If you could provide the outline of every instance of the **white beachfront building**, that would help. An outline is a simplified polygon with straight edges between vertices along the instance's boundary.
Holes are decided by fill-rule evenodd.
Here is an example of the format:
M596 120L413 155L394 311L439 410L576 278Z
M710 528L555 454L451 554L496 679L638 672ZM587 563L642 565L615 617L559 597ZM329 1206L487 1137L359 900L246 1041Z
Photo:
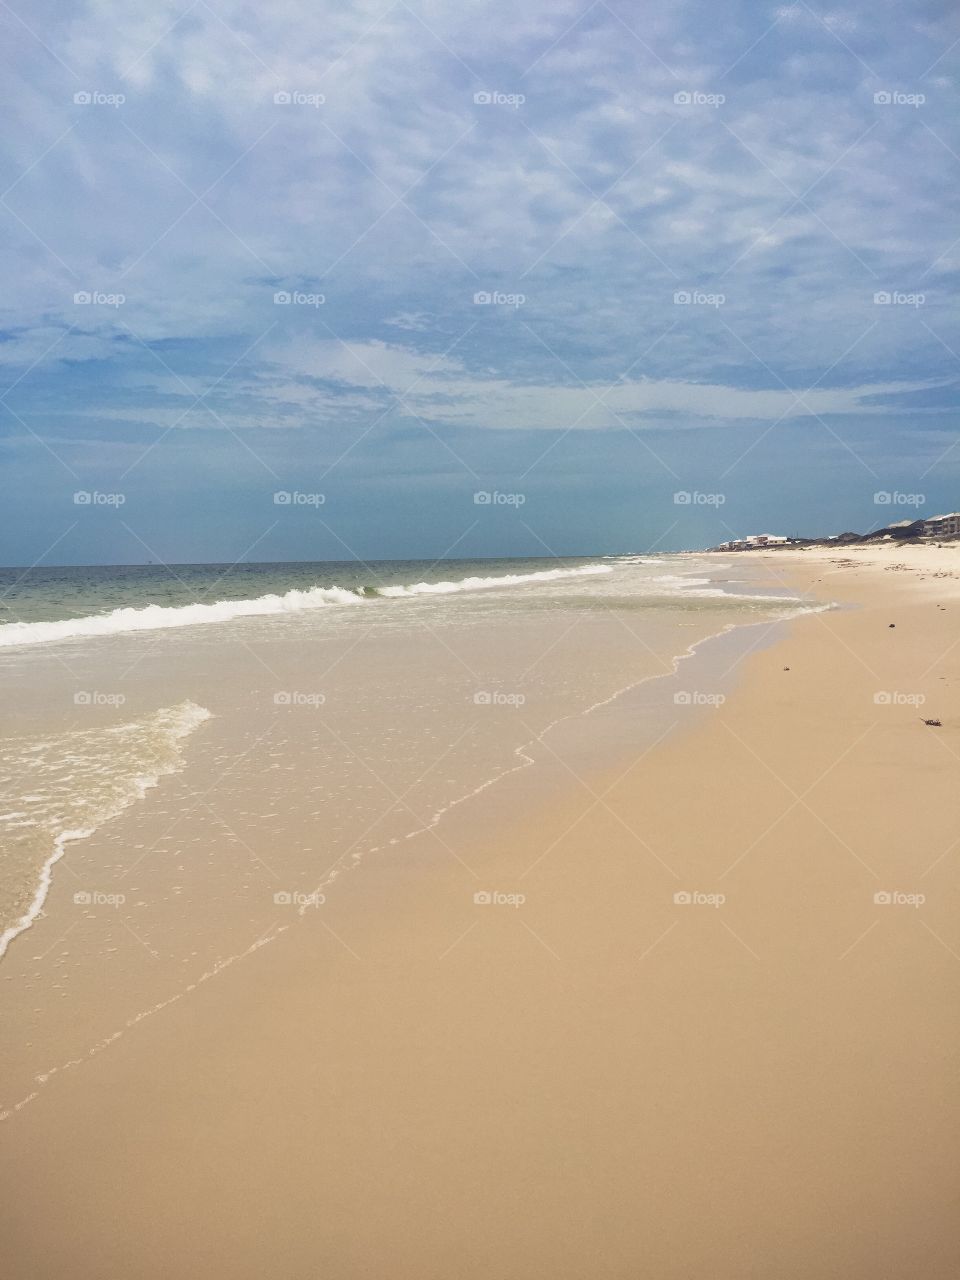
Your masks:
M947 538L960 536L960 513L955 512L929 518L925 518L923 522L923 536L928 537L938 537Z
M791 540L785 535L757 534L759 535L749 535L740 539L735 539L719 544L719 550L725 551L748 550L770 546L782 545L787 543Z

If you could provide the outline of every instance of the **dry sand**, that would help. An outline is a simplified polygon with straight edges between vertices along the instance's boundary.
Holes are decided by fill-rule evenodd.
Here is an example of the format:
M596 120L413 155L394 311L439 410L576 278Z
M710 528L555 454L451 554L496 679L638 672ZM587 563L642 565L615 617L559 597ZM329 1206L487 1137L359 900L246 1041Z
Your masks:
M960 577L960 553L899 550L762 556L768 572L859 608L801 618L743 663L743 679L726 704L614 773L579 770L548 798L511 785L492 790L396 857L367 861L322 911L43 1090L42 1097L2 1126L3 1224L0 1267L17 1279L112 1277L449 1277L764 1280L935 1280L960 1275L958 1004L960 1000ZM525 896L523 904L474 905L476 891ZM724 896L722 904L674 902L676 894Z

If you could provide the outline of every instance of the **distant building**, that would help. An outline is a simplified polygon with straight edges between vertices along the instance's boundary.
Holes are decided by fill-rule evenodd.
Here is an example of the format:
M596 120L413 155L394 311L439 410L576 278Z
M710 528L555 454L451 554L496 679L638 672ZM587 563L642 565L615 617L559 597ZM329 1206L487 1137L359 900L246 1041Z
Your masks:
M922 540L960 540L960 511L925 518L902 519L864 534L848 531L817 538L768 534L756 534L729 540L719 544L710 550L722 552L745 551L786 546L800 548L815 546L842 547L858 544L905 543Z
M761 547L785 545L791 540L786 536L780 535L763 534L761 535L752 535L739 539L735 539L719 544L717 549L723 551L742 551L756 549Z
M960 513L955 512L930 518L923 520L923 536L934 538L951 538L960 536Z

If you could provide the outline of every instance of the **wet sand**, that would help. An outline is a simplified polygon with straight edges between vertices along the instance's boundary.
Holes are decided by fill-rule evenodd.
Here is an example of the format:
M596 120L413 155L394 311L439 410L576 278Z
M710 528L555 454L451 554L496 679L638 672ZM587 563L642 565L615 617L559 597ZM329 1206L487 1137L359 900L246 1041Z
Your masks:
M693 667L661 740L628 751L629 700L522 772L460 807L397 854L375 854L282 935L135 1027L103 1052L54 1078L1 1128L2 1268L14 1277L177 1276L618 1277L948 1278L960 1273L958 1115L960 962L960 592L950 559L890 573L889 560L811 553L759 558L765 573L856 608L805 616L757 638L724 702L722 668ZM590 751L594 731L611 750Z

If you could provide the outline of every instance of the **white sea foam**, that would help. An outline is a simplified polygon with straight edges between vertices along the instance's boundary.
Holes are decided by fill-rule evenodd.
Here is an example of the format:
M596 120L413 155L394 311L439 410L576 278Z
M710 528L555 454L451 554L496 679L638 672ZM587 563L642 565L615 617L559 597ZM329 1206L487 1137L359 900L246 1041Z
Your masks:
M62 858L69 843L90 837L101 825L123 812L182 764L180 743L212 715L207 709L187 700L140 720L99 731L73 731L58 740L48 739L23 753L38 762L30 767L43 769L64 788L69 781L75 790L45 795L21 797L28 800L49 801L49 811L35 823L40 837L45 833L52 851L39 868L37 889L27 910L0 933L0 958L13 939L31 926L41 911L50 888L55 864ZM83 824L56 830L62 814ZM60 761L59 765L45 762L47 755ZM4 764L4 777L12 771L9 763Z
M534 582L544 582L574 576L606 574L612 572L612 567L604 565L589 565L577 568L548 570L520 575L504 575L496 577L470 577L456 582L446 581L435 583L423 582L407 586L399 585L379 588L377 594L384 597L393 598L421 595L441 595L486 589L519 585Z
M800 604L802 597L761 593L752 593L712 588L694 588L681 594L685 596L701 599L725 599L735 603L744 601L767 602L773 605L785 603Z
M764 601L774 605L780 603L800 603L801 598L793 595L781 595L740 591L732 585L726 589L715 586L716 579L694 576L665 574L656 576L652 581L657 584L663 584L664 590L663 594L676 595L698 599L726 599L734 603L742 601Z
M216 602L209 604L196 603L174 607L151 605L140 608L120 608L105 614L50 621L8 623L0 627L0 647L35 644L82 637L93 637L140 631L147 631L221 622L238 618L297 612L332 605L364 603L360 593L333 586L329 588L316 587L306 591L292 590L282 595L270 594L255 598Z
M654 556L635 554L625 554L623 555L609 555L602 557L606 560L610 560L624 564L659 564L663 562L660 557Z
M609 573L613 570L607 565L589 565L581 567L487 577L469 577L460 581L380 587L368 594L363 591L332 586L288 591L282 595L270 594L254 598L174 606L149 605L141 608L120 608L104 614L41 622L19 622L0 625L0 647L25 646L77 638L107 636L130 632L149 631L224 622L242 618L288 614L332 606L362 605L377 597L395 598L422 595L442 595L486 589L519 586L574 576Z
M703 577L697 577L690 575L682 575L665 574L658 575L652 580L655 582L669 584L672 586L687 587L705 585L713 581L709 578Z

